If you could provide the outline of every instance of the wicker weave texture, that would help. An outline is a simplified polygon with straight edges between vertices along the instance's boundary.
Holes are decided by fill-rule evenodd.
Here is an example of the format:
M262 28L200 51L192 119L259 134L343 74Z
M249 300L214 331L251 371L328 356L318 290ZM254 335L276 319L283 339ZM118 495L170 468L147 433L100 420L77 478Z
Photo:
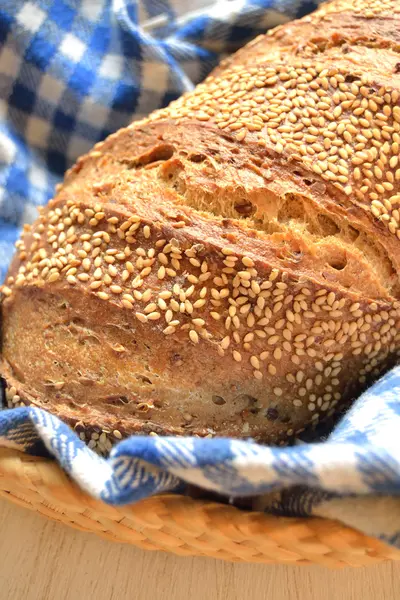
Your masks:
M233 507L174 495L166 495L149 498L132 506L112 507L92 498L80 490L65 474L55 462L43 458L33 457L11 449L0 449L0 495L18 504L60 522L83 531L92 532L109 540L132 544L147 550L162 550L185 556L191 555L212 557L230 561L304 565L317 564L329 567L358 566L370 565L387 559L400 560L400 552L337 522L316 518L303 519L276 517L259 513L241 511Z

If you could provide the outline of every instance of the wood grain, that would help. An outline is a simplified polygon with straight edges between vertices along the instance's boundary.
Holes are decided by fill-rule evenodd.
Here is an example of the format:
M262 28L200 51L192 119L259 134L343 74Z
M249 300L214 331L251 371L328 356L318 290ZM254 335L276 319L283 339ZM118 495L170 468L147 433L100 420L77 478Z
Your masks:
M80 533L2 500L0 504L0 600L75 600L80 597L86 600L207 600L352 600L393 600L398 597L400 582L400 563L387 563L368 568L331 571L318 567L296 567L231 564L203 558L180 558L159 552L145 552L132 547L103 541L90 534Z

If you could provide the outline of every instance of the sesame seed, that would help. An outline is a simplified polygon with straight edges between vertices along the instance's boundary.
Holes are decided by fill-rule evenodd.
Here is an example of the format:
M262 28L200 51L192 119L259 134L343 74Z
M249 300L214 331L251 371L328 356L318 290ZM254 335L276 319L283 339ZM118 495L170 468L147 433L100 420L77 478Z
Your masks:
M253 369L259 370L260 368L260 363L258 357L254 356L251 356L250 361L251 365L255 368Z
M111 285L110 287L110 291L114 294L120 294L124 291L123 290L120 286L116 285Z
M199 318L195 318L191 320L193 321L192 322L195 326L202 327L205 325L205 321L203 319Z
M229 347L230 343L230 338L231 337L227 336L223 338L220 344L221 348L224 350L225 350Z
M160 298L164 300L167 300L171 298L172 294L171 292L167 290L162 290L164 291L160 292L159 297Z
M240 278L246 281L249 281L251 278L251 274L247 271L239 271L237 274Z
M233 350L232 354L234 359L236 362L240 362L242 361L242 357L240 353L236 350Z
M254 261L248 257L244 256L242 259L242 262L244 266L249 267L254 267Z
M60 273L56 272L54 272L49 275L48 280L49 283L52 283L56 281L60 278ZM3 288L3 293L5 293L4 290Z
M179 304L176 300L172 299L171 298L170 304L171 308L176 312L178 312L180 308Z
M168 325L163 331L164 334L166 335L170 335L174 333L175 333L176 329L174 326Z
M145 314L137 312L136 311L135 315L138 320L143 323L147 323L147 321L148 317Z
M199 342L199 338L197 332L194 330L189 330L189 337L191 341L195 344L198 344Z
M150 320L157 320L161 318L161 316L159 312L154 311L149 314L147 314L147 318Z
M133 309L133 307L132 303L125 299L122 299L121 302L124 307L128 309Z
M146 306L143 312L146 314L150 313L156 310L157 306L155 303L150 303L150 304ZM144 295L142 297L143 302L144 301L145 301L143 297Z
M268 365L268 370L271 375L276 375L277 371L275 366L271 364Z
M101 299L103 300L107 300L109 299L109 295L107 293L103 292L99 291L101 292L97 292L97 296Z
M161 310L167 311L167 305L165 301L160 296L157 302L158 306Z

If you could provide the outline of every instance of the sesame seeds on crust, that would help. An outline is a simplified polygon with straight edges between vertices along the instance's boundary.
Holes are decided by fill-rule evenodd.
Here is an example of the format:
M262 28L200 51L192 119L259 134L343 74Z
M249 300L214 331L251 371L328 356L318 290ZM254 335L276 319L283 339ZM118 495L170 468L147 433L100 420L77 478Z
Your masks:
M398 14L397 2L356 1L327 4L315 15L303 20L315 25L313 35L269 57L267 44L246 63L229 62L191 93L146 120L110 137L77 163L58 198L17 244L18 258L3 290L4 306L11 306L15 296L34 286L50 292L83 295L93 309L118 311L139 335L155 335L163 356L180 343L186 355L173 366L181 374L189 362L209 365L212 359L229 384L237 378L253 403L239 425L243 434L252 434L258 410L274 425L280 437L298 432L299 423L317 422L351 397L350 382L363 386L388 366L399 347L399 304L385 288L372 290L380 243L388 249L388 264L396 251L399 238L399 142L400 124L396 45L388 27L372 48L359 40L352 44L359 23L366 23L379 14L381 25L388 14ZM333 251L335 244L329 234L309 249L304 241L301 253L271 261L259 246L272 247L273 242L247 227L247 236L261 244L251 250L228 237L228 219L214 219L218 232L211 240L193 231L203 207L179 211L171 218L171 207L186 184L216 192L216 178L229 164L237 180L252 192L274 195L290 191L292 170L301 174L304 196L309 182L315 210L333 214L337 220L365 226L372 244L377 241L377 252L359 265L369 283L359 287L349 262L339 260L333 269L347 272L342 278L328 270L327 277L310 257L317 244ZM184 169L191 132L197 129L207 141L199 154L194 135L192 162L199 166L179 182L170 168ZM351 10L358 17L344 37L324 32L324 25L336 21L334 12ZM213 404L231 418L229 396L216 389ZM139 208L144 201L151 205L154 191L161 209L156 216ZM164 132L171 121L179 144L165 144ZM296 424L279 421L289 403ZM252 205L246 196L240 208L244 217L252 215ZM63 395L69 385L57 380L51 386ZM196 428L196 416L189 411L184 421ZM124 178L130 178L122 194L114 193ZM130 133L141 152L128 147ZM272 42L282 38L278 30L267 37ZM268 202L261 198L260 209L268 214ZM186 139L178 132L191 126ZM384 70L376 64L379 56L386 65ZM242 164L255 175L251 182ZM184 206L188 198L182 193L179 199ZM230 155L222 147L228 139Z
M313 417L330 414L342 399L341 375L344 358L359 360L361 365L360 384L368 374L377 375L390 354L398 348L400 308L399 302L368 301L306 281L298 282L284 270L258 263L256 257L240 255L234 247L227 245L219 248L192 243L182 235L180 239L163 237L162 227L146 223L137 215L118 217L99 205L92 210L68 200L63 205L53 201L48 210L43 210L38 222L17 244L21 259L16 275L10 277L2 291L11 301L13 292L25 286L39 285L61 290L63 286L80 287L100 300L121 307L139 326L155 328L167 340L183 340L197 348L206 343L216 359L224 357L240 367L254 381L270 386L272 397L278 401L290 394L293 410L307 410ZM159 278L160 266L166 267L165 277Z
M286 32L283 25L255 43L257 49L252 62L246 64L246 48L239 51L240 61L230 61L226 69L220 68L192 91L150 116L150 120L168 119L197 121L207 126L216 126L224 134L231 134L240 142L250 141L275 152L275 157L297 163L369 212L371 219L379 221L390 234L400 239L400 111L399 40L393 32L393 52L386 24L382 27L389 37L382 39L382 47L372 47L379 42L379 26L374 32L373 41L365 41L360 52L355 46L363 41L369 30L362 29L371 17L400 15L399 3L393 0L345 0L323 4L317 12L294 24L311 23L301 45L283 46L279 57L271 54L269 38L279 39L280 32ZM349 19L354 18L345 31L333 32L324 39L323 22L330 14L346 11ZM321 26L317 39L312 24ZM379 70L384 62L385 70Z
M337 0L334 2L325 2L316 14L325 15L333 13L338 13L342 11L350 11L367 19L372 19L375 17L386 15L400 14L400 8L397 0Z

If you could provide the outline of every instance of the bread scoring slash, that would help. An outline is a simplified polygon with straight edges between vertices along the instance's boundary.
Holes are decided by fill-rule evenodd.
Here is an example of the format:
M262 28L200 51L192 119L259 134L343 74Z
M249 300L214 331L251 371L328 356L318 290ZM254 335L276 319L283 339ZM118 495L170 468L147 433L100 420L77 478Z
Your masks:
M257 39L221 64L201 85L167 107L112 135L75 163L33 226L26 226L2 291L2 331L0 372L6 382L8 406L31 404L47 409L75 427L90 445L105 454L114 441L133 433L249 437L268 443L281 443L341 409L398 359L400 346L400 2L392 0L340 0L325 4L310 17L284 25Z

